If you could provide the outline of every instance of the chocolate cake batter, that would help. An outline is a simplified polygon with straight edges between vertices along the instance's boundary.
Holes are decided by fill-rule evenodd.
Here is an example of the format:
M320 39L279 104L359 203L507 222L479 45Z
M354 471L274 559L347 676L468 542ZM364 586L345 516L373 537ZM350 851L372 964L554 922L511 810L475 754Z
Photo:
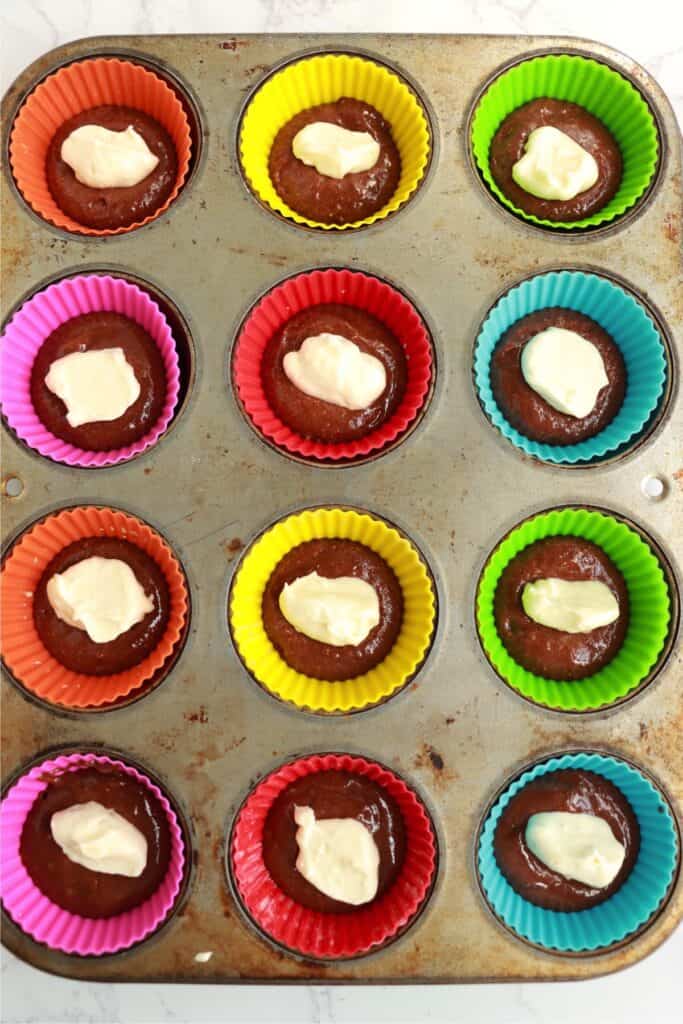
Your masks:
M112 312L99 312L81 315L67 321L50 334L37 353L31 372L31 399L39 419L54 435L71 444L88 451L109 451L128 446L146 435L160 418L166 398L167 382L163 358L155 342L138 323L120 314ZM121 347L140 385L140 395L119 418L109 421L96 421L73 428L67 421L65 403L44 383L51 364L58 359L73 353L99 350Z
M496 346L491 359L490 376L492 390L498 406L509 423L524 436L538 442L556 445L572 445L599 434L616 416L623 403L627 381L625 364L619 348L606 331L587 316L569 309L550 307L524 316L510 327ZM586 417L578 418L558 411L527 383L522 372L521 359L524 346L534 337L551 326L573 331L594 344L602 357L608 382L599 392L593 409Z
M633 868L639 851L640 833L636 817L624 794L606 778L596 773L580 770L560 770L535 778L513 797L502 813L494 836L494 853L500 870L515 891L529 902L546 909L569 912L587 909L605 901L621 887ZM535 857L524 841L526 826L532 814L555 811L592 814L607 821L616 839L625 847L625 858L621 869L610 885L599 889L566 877L552 870Z
M49 779L49 784L36 799L24 824L20 842L20 858L35 884L47 898L64 910L89 918L106 918L123 913L142 904L158 889L168 871L171 849L171 839L167 816L159 801L148 786L113 766L98 765L53 775ZM143 834L147 842L147 862L142 874L138 878L96 872L71 861L52 838L50 823L53 814L74 805L95 801L120 814Z
M169 613L170 601L167 584L163 572L154 560L135 544L116 538L93 537L78 540L60 551L47 566L36 588L34 599L34 619L36 628L42 642L53 657L71 671L95 676L114 674L125 671L140 663L154 650L164 634ZM48 581L54 574L63 572L78 562L93 556L121 559L129 565L146 594L154 602L154 608L139 622L110 642L96 643L90 639L86 631L70 626L56 615L48 599L46 590Z
M403 597L400 585L393 571L381 556L361 543L348 540L320 539L302 543L287 553L274 569L265 587L262 604L263 624L269 638L281 656L292 668L308 676L329 681L339 681L362 675L384 660L395 643L401 628L403 612ZM359 645L334 646L309 638L289 623L280 610L278 600L284 585L314 571L324 577L332 579L342 576L353 576L364 580L374 587L379 597L380 622Z
M335 102L318 105L302 111L285 124L276 135L269 156L269 173L276 192L291 209L310 220L327 224L350 224L370 216L383 208L392 199L400 180L401 160L388 123L375 108L357 99L345 97ZM306 165L293 154L292 141L301 129L314 122L326 122L336 124L348 130L369 133L380 146L380 154L374 166L365 171L346 174L341 180L320 174L315 167Z
M576 681L595 674L615 657L623 643L628 623L628 593L623 576L600 547L580 537L552 536L532 543L513 558L502 572L494 598L494 616L500 638L511 657L526 669L544 678L561 681ZM552 577L570 581L597 580L608 586L618 602L619 616L614 622L586 633L569 633L539 624L526 615L521 602L524 585L542 579Z
M265 395L272 409L282 421L299 435L321 442L342 443L359 439L376 429L393 415L402 400L406 388L407 367L404 349L392 332L374 316L356 307L338 304L321 304L301 311L295 315L275 333L266 346L262 360L262 376ZM362 351L380 360L384 367L387 381L384 391L373 403L364 409L352 410L305 394L285 374L282 358L289 352L298 350L307 338L323 333L337 334L356 344Z
M106 105L88 109L69 119L58 129L50 144L46 159L46 170L48 186L55 201L62 211L81 225L98 230L117 229L139 222L155 213L166 201L176 182L178 165L175 145L171 137L159 122L141 111L121 106ZM75 129L87 125L98 125L112 131L124 131L131 125L159 160L154 170L136 185L110 188L93 188L78 181L72 169L61 157L61 144Z
M296 840L295 806L311 806L317 819L340 818L355 818L369 829L380 853L377 899L390 888L401 870L405 853L405 830L402 815L395 801L383 787L366 777L343 771L324 771L300 778L285 789L272 805L265 822L263 834L263 854L265 865L278 886L297 903L311 910L333 913L357 911L359 907L332 899L310 884L295 868L299 850Z
M491 174L500 189L518 208L543 220L566 222L581 220L592 215L607 205L619 188L622 176L622 158L617 142L602 122L582 107L574 103L545 97L533 100L516 109L505 118L492 139L489 156ZM542 126L552 126L568 135L594 158L598 167L598 179L593 186L569 200L547 200L532 195L516 183L512 176L512 167L524 155L526 142L531 132Z

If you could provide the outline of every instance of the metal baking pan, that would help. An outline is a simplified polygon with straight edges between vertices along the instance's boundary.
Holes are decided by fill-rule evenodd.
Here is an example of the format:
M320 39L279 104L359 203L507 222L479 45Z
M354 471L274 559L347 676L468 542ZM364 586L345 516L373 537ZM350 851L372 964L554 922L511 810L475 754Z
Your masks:
M21 959L55 974L90 980L399 982L578 979L613 972L650 954L673 930L683 914L683 884L678 878L665 908L642 934L605 955L569 958L539 951L512 937L489 913L477 885L473 846L483 811L506 779L526 763L564 749L589 748L616 753L653 772L680 816L683 800L683 668L675 652L654 682L612 711L573 716L547 712L525 703L499 681L478 647L473 609L476 580L487 555L504 532L531 512L566 503L601 506L635 521L666 553L678 581L683 557L683 429L676 384L680 352L674 339L683 318L683 291L680 286L681 159L679 130L666 96L640 66L607 46L577 39L479 36L282 36L101 37L68 44L39 59L21 75L5 97L2 202L4 233L3 317L46 282L81 270L107 270L140 279L174 306L174 328L185 352L187 395L174 427L157 447L125 466L97 471L74 470L39 458L4 431L3 528L8 539L49 509L87 501L124 507L161 529L185 564L193 597L188 644L168 678L136 704L101 713L59 713L26 698L8 677L3 680L3 778L55 745L119 749L163 779L184 813L194 855L186 891L174 916L154 938L127 952L102 958L67 957L35 943L4 918L4 942ZM255 779L297 753L329 750L359 752L394 767L416 787L434 816L439 842L439 872L432 899L414 927L388 948L357 961L322 966L278 952L248 925L225 878L225 842L235 811ZM247 676L231 644L226 619L226 592L240 552L264 526L293 509L325 502L369 508L399 525L422 549L437 580L440 624L432 651L420 674L400 695L374 710L344 718L302 714L270 698ZM368 464L340 469L302 465L267 447L246 424L229 386L230 351L236 330L255 298L287 275L316 266L353 266L392 281L414 301L432 332L439 371L428 414L402 445ZM531 273L556 268L591 268L628 283L657 316L671 349L669 406L653 435L629 455L594 468L554 468L521 457L485 420L472 386L472 348L478 327L498 295ZM299 230L263 209L241 181L236 154L236 128L246 96L274 64L317 49L364 52L400 69L424 99L432 121L435 153L418 196L396 215L360 233ZM664 144L656 183L639 210L604 230L567 236L521 223L491 200L469 161L466 129L473 102L494 72L522 56L545 50L581 52L607 61L638 84L655 114ZM98 53L132 55L161 70L187 92L200 146L191 179L167 214L143 229L113 238L94 240L67 235L38 220L19 199L7 168L7 135L16 106L38 80L63 62ZM652 474L664 481L664 497L650 502L640 486Z

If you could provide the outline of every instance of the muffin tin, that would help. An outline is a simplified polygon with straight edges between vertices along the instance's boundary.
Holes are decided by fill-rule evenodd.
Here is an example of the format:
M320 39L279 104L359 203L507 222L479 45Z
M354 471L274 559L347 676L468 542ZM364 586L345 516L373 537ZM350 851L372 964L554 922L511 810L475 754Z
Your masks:
M681 144L674 115L658 85L634 62L601 44L554 38L460 37L168 36L87 40L66 45L33 63L11 88L2 106L6 127L29 90L56 67L87 55L115 55L143 61L184 91L195 130L195 164L182 193L164 214L142 229L103 239L68 234L40 220L23 202L7 168L7 133L3 141L4 307L7 318L30 294L65 276L83 272L117 274L149 289L169 318L181 346L182 412L156 446L123 466L93 470L71 468L39 457L6 430L2 500L7 544L40 516L68 505L90 503L122 508L158 528L181 560L190 584L192 613L186 646L166 680L111 711L64 712L27 696L6 677L3 683L3 779L58 748L93 749L139 763L169 790L192 848L191 869L174 915L157 934L125 953L100 957L68 957L33 941L3 915L4 943L34 966L78 979L151 981L455 981L586 978L625 967L657 948L683 915L683 885L676 873L667 900L649 925L606 953L572 958L539 950L509 933L490 913L479 886L475 849L482 818L506 780L538 760L577 748L621 756L656 777L680 823L683 789L681 661L676 659L683 513L683 432L678 399L676 332L680 327ZM227 621L228 589L241 553L263 529L294 511L318 505L353 507L383 516L414 541L435 578L439 613L433 646L417 675L401 692L373 710L333 718L290 708L252 684L232 644ZM435 823L438 851L438 877L426 908L409 930L387 948L354 961L322 963L292 955L267 940L246 920L226 868L226 847L236 813L254 784L293 756L343 751L385 764L417 791ZM476 586L482 568L499 539L526 516L568 503L601 508L633 522L665 554L672 604L667 661L654 680L617 708L572 716L529 705L500 681L479 647L474 616ZM231 350L238 328L258 297L300 271L328 267L361 270L390 282L414 304L432 336L436 365L433 395L424 417L392 450L354 467L307 466L268 445L246 423L231 385ZM644 302L662 332L670 368L664 407L655 428L631 451L595 466L550 466L525 456L492 427L479 405L472 375L474 340L500 294L536 273L565 269L593 270L627 287ZM241 178L236 137L245 100L272 69L308 52L363 52L402 74L426 106L433 135L432 161L418 191L397 213L362 230L322 231L291 224L259 204ZM540 51L582 53L615 67L641 90L655 117L662 145L657 179L644 200L622 219L587 233L540 230L492 201L470 155L467 131L474 102L500 68Z

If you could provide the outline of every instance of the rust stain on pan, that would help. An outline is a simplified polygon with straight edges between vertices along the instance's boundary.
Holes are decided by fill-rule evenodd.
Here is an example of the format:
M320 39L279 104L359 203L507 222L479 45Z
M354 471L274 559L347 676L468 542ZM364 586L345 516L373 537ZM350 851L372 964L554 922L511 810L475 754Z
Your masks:
M239 552L244 547L244 543L241 538L235 537L223 544L223 549L226 555L228 561L232 561Z
M664 219L664 234L667 240L678 244L680 234L679 225L679 219L675 213L669 212Z
M432 745L428 743L423 743L412 761L412 769L427 771L432 785L439 789L450 784L459 778L458 772L446 762L443 754Z
M189 712L185 712L183 717L184 717L186 721L193 723L197 722L201 724L208 724L209 718L206 706L201 704L196 711Z
M248 39L243 39L234 38L218 43L220 49L235 52L242 48L249 46L251 41Z

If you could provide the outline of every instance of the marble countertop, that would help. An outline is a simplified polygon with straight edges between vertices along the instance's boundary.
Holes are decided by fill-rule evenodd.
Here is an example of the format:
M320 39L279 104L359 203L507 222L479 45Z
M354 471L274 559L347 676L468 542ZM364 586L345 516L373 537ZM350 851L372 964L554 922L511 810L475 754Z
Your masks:
M496 1021L502 1024L566 1024L577 1021L628 1024L648 1019L657 1024L678 1021L683 994L683 928L653 956L620 975L578 984L398 987L376 986L364 988L314 986L281 988L264 986L216 987L74 983L38 973L3 951L1 1020L9 1024L149 1024L179 1022L289 1022L319 1024L330 1022ZM314 0L133 0L6 0L0 6L0 37L2 41L1 87L3 92L23 67L48 50L71 39L89 35L185 32L422 32L548 34L575 35L604 41L637 59L660 81L683 123L683 17L670 0L650 0L645 8L615 0L419 0Z

